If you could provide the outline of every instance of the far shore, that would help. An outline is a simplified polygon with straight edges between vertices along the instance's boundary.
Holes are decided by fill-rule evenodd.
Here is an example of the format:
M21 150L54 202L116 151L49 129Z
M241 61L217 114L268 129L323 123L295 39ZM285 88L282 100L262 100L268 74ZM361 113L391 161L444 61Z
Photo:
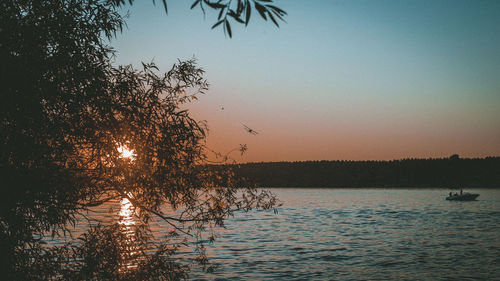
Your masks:
M445 189L500 188L500 157L472 158L460 158L457 154L447 158L419 159L406 159L387 161L314 161L292 162L267 162L212 166L216 169L232 169L241 178L245 178L251 183L265 187L295 187L308 188L312 187L335 188L440 188Z

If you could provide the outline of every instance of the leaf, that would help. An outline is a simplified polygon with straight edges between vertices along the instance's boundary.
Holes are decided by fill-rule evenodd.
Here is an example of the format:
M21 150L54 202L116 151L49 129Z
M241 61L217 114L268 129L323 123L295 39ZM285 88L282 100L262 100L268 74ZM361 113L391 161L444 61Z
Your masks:
M268 8L276 12L277 12L282 15L286 15L287 13L283 10L273 5L266 5Z
M248 5L246 11L246 12L245 26L247 26L249 22L251 14L251 7L252 6Z
M191 5L190 9L192 9L201 2L201 0L197 0Z
M239 0L237 6L237 14L241 14L243 10L244 6L242 1L240 0Z
M231 29L229 22L230 21L225 21L225 23L226 29L230 38L232 38L232 34Z
M220 20L211 27L213 29L225 21L224 20L223 18L222 20Z
M278 23L274 18L271 13L268 13L269 17L276 26L279 27L279 24Z
M209 1L205 1L206 4L212 8L217 9L221 9L226 7L226 5L221 4L217 2L218 3L214 3Z
M218 16L218 20L220 20L222 16L225 9L225 7L221 9Z
M266 12L266 8L262 5L257 2L255 2L255 7L263 19L267 21L267 18L265 12Z
M275 11L272 11L281 21L286 22L280 14Z
M244 21L240 18L238 14L236 14L233 10L229 10L229 13L228 13L230 17L231 17L238 22L244 24Z
M166 13L168 14L168 11L167 4L166 0L161 1L163 2L164 8Z

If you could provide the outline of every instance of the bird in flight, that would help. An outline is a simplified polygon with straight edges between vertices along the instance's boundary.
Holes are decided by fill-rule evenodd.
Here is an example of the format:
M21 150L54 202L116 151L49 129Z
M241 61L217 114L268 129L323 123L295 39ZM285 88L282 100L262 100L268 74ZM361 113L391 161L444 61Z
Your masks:
M258 133L258 132L250 128L244 124L242 124L245 130L249 133L253 135L257 135Z

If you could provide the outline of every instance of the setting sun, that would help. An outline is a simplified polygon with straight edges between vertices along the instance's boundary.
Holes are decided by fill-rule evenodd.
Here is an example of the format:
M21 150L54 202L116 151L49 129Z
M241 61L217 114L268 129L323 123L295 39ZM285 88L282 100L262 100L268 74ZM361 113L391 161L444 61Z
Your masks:
M134 150L130 149L127 147L123 145L117 148L117 149L120 154L120 157L123 158L128 158L132 160L136 159L135 158L135 155Z

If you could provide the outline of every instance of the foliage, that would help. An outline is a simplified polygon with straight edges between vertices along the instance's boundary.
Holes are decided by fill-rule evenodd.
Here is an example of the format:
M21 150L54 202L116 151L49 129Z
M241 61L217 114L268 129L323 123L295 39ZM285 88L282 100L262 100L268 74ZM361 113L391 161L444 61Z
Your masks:
M284 18L287 14L285 11L273 4L273 0L194 0L191 6L191 9L198 7L202 10L204 15L208 9L214 10L218 14L216 23L212 25L212 29L221 26L226 34L232 38L231 21L247 26L250 21L252 10L255 9L262 19L266 20L270 19L278 28L279 26L278 20L285 21ZM125 0L113 0L117 6L124 5L127 1ZM166 12L168 12L167 0L162 0L162 2ZM129 4L133 4L134 0L128 0Z
M270 209L277 201L271 194L250 187L242 188L230 170L216 171L206 166L206 125L191 118L184 105L208 89L208 84L203 78L203 70L196 65L194 60L180 61L162 75L153 63L143 65L142 71L129 66L114 67L111 62L114 50L104 40L121 31L125 21L117 10L125 1L55 0L51 1L9 0L0 3L0 81L2 102L0 106L0 175L3 182L0 191L0 226L1 276L9 280L64 280L73 279L96 280L174 280L186 277L187 269L170 257L185 240L169 240L170 236L180 235L204 242L207 230L224 225L224 220L236 211L257 208ZM127 198L137 210L134 214L137 224L133 236L123 234L119 225L89 224L89 232L79 239L57 246L45 244L45 236L67 237L73 225L95 206ZM147 224L154 218L160 218L171 226L164 241L152 236ZM204 243L197 243L198 261L205 264ZM133 157L121 157L119 147L134 149ZM218 9L223 9L209 1L194 1ZM131 260L137 263L132 267L126 266ZM250 8L245 0L245 12ZM170 206L168 215L164 206Z

